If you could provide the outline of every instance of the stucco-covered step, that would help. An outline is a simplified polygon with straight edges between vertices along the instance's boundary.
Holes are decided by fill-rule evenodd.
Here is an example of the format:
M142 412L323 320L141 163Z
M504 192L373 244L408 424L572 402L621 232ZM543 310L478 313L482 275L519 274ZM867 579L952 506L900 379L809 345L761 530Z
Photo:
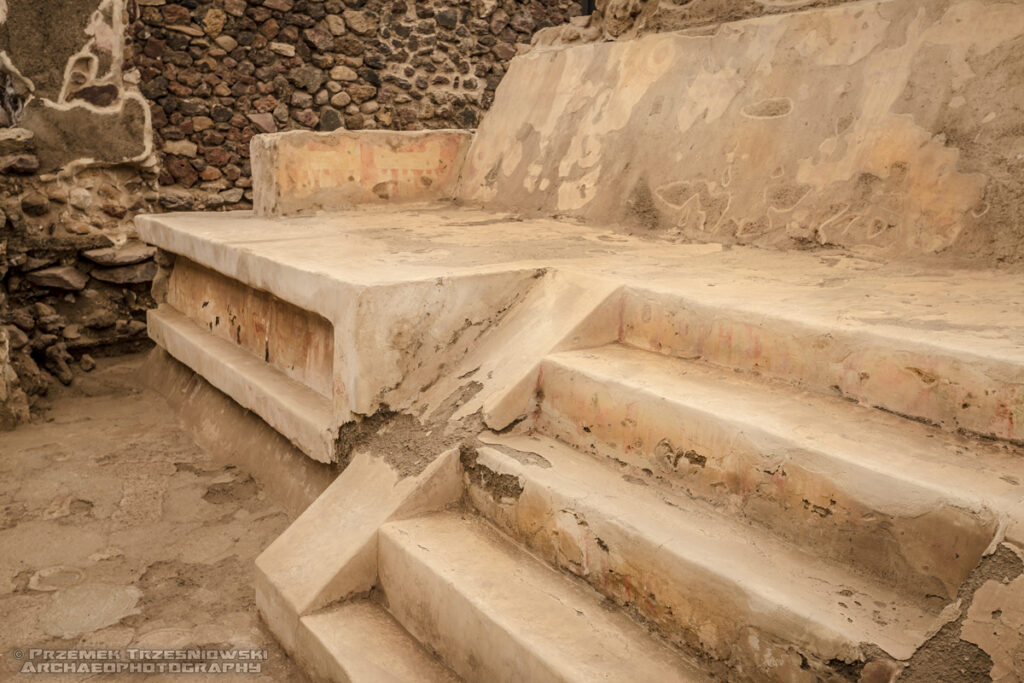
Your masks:
M333 462L337 433L329 399L229 341L213 335L167 304L148 312L148 335L175 358L191 368L242 406L254 412L306 454L321 462Z
M457 683L460 679L435 657L424 649L385 609L369 601L362 600L342 604L302 618L298 635L296 656L301 660L307 673L317 680L350 683Z
M656 480L760 523L780 535L835 560L854 566L890 584L942 602L950 599L1007 522L1016 536L1024 516L1020 482L1024 482L1024 460L1005 449L973 442L853 403L699 364L617 345L553 355L543 361L538 382L539 406L534 425L544 433L621 463L631 474Z
M610 610L591 588L542 564L478 518L457 513L444 513L386 525L381 529L379 545L379 576L391 613L408 630L466 680L493 683L505 681L629 681L703 681L709 676L618 610Z
M846 662L856 666L880 656L879 667L888 662L879 650L899 660L908 657L942 622L938 612L893 590L779 540L762 529L731 518L707 504L650 485L548 437L513 434L480 436L488 444L462 456L470 502L487 518L551 564L578 575L611 600L640 614L677 644L699 650L730 668L729 680L824 681Z
M623 298L619 341L632 346L682 358L695 359L784 381L827 395L837 395L955 432L964 432L1024 444L1024 350L1012 333L1015 317L1010 304L1001 311L992 306L991 275L978 273L965 282L959 273L941 272L912 278L839 275L832 284L824 276L816 287L758 283L748 274L704 284L699 297L683 288L664 290L626 288Z

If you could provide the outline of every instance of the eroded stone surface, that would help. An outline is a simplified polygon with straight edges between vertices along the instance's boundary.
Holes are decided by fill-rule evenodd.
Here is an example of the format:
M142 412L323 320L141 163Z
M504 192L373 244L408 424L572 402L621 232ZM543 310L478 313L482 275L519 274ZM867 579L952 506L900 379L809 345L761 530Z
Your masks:
M70 173L84 166L143 161L152 150L149 109L139 91L123 81L125 0L77 0L63 4L60 11L30 0L8 0L0 17L0 63L11 81L10 87L18 106L5 107L6 125L16 124L33 133L33 141L40 163L38 170L43 173Z
M123 619L137 613L137 604L142 594L137 587L95 583L81 585L56 592L48 609L44 612L41 622L42 629L49 635L60 638L73 638L118 623Z
M1016 200L1022 188L1012 177L1021 150L1019 103L1009 81L1018 70L1024 31L1024 8L1017 4L971 0L943 0L927 6L896 0L856 4L722 25L712 31L650 35L637 40L532 52L514 63L473 143L459 193L463 199L509 209L566 215L680 239L752 243L790 248L806 244L869 246L889 255L930 253L953 249L1018 258L1022 251Z
M1020 574L1012 578L1008 575L991 578L981 585L975 593L961 630L961 638L980 647L992 661L992 667L989 673L993 681L1004 683L1019 682L1024 676L1024 575ZM1006 549L1019 557L1024 556L1024 552L1018 547L1007 545Z
M255 210L258 215L272 216L342 209L356 204L451 199L471 135L462 131L444 131L403 134L384 132L354 134L340 131L328 134L296 132L254 137L252 148L252 161L255 186Z

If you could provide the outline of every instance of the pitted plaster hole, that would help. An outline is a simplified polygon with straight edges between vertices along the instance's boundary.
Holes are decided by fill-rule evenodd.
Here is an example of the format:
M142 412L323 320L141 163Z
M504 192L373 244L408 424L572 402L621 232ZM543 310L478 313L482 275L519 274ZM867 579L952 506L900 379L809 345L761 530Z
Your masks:
M37 571L30 579L28 585L29 589L39 591L54 591L71 587L81 583L84 577L83 572L78 568L67 566L54 566Z
M792 100L786 96L782 98L769 98L743 108L742 112L744 116L757 119L766 119L779 118L787 116L792 112L793 107Z

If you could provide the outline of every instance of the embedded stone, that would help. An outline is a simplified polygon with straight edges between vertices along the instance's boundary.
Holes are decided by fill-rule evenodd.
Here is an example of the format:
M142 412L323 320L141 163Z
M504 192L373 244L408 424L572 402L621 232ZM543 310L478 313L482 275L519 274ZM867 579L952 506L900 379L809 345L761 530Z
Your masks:
M264 5L266 8L282 12L290 12L294 5L293 0L265 0Z
M352 98L347 92L341 91L331 97L330 101L332 105L339 108L343 108L352 102Z
M331 69L330 74L330 78L335 81L354 81L358 79L358 75L354 69L344 65L338 65Z
M377 89L372 86L356 84L349 87L348 92L354 102L360 103L371 99L376 95Z
M198 180L198 174L192 165L184 157L172 157L165 160L165 165L168 171L177 182L186 187L192 187Z
M22 197L21 204L22 210L27 214L33 216L42 216L48 212L50 203L48 198L40 193L34 191L28 193Z
M232 37L226 34L221 34L216 38L214 42L225 51L230 53L238 46L238 42Z
M293 69L289 74L289 79L298 87L312 94L316 92L325 80L325 76L322 70L310 65L306 65Z
M25 279L38 286L69 290L82 290L88 282L88 276L72 266L56 266L28 273Z
M263 133L274 133L278 130L272 114L265 112L260 113L248 114L247 116L254 125Z
M29 342L29 338L27 334L15 325L9 325L4 327L8 334L10 347L13 350L18 350L25 347Z
M234 188L220 192L219 197L227 204L236 204L242 201L244 197L244 190L240 188Z
M334 14L325 15L324 21L331 34L338 36L345 34L346 28L343 18Z
M9 155L14 155L30 151L34 134L32 131L22 128L0 128L0 156Z
M215 38L221 34L224 28L226 17L224 10L217 8L212 8L205 15L202 22L205 33L211 37Z
M355 33L362 35L369 33L375 30L377 26L377 18L368 12L352 10L344 10L343 16L346 26Z
M303 38L310 46L320 51L327 51L333 47L333 36L329 33L320 29L312 28L303 31Z
M147 282L151 282L156 275L157 267L155 263L151 261L132 265L113 268L98 268L91 271L91 276L98 280L115 284L135 284Z
M156 253L156 248L137 240L131 240L120 247L112 247L88 250L82 252L82 256L95 263L104 266L119 266L132 265L153 258Z
M170 188L162 190L158 201L161 206L170 211L177 211L188 210L192 208L194 204L194 199L190 192L183 190Z
M93 311L85 316L82 320L82 324L87 328L92 329L104 329L112 327L116 324L117 320L116 314L112 311L106 308L102 308Z
M275 53L287 57L291 57L295 56L295 46L286 43L276 42L272 42L269 46L270 50Z
M186 157L195 157L197 152L197 145L189 140L178 140L174 141L169 141L164 144L163 151L168 154Z
M458 21L458 11L453 8L448 8L436 13L435 20L438 25L444 28L452 30L456 28Z
M343 127L344 123L342 116L338 111L332 108L325 108L321 113L318 130L326 132L332 131Z
M187 24L191 19L191 13L187 8L179 4L172 4L164 7L163 12L164 21L169 24Z
M41 163L37 156L30 154L18 154L14 155L0 156L0 173L5 173L23 175L29 175L34 173L39 170Z

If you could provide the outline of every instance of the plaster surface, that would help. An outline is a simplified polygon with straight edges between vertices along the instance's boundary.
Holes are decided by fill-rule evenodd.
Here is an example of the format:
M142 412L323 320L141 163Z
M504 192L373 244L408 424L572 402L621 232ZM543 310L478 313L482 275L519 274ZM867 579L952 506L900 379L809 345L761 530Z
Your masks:
M254 180L254 212L262 216L290 215L348 208L355 204L430 200L451 198L471 137L470 132L453 130L397 133L389 131L339 131L327 134L299 131L254 137L251 143L251 155Z
M4 96L14 104L2 113L9 125L17 125L33 133L40 173L69 176L87 166L143 162L153 150L150 107L138 89L125 81L123 73L126 0L74 0L56 5L32 0L5 0L0 17L0 71L10 76L11 91Z
M925 3L885 0L772 16L675 33L653 34L634 40L535 50L514 61L474 139L460 182L459 197L467 202L536 215L578 216L590 223L685 240L751 243L786 248L802 245L863 246L889 256L954 251L1016 259L1021 254L1019 157L1024 150L1019 83L1024 41L1024 5L993 0L941 0Z

